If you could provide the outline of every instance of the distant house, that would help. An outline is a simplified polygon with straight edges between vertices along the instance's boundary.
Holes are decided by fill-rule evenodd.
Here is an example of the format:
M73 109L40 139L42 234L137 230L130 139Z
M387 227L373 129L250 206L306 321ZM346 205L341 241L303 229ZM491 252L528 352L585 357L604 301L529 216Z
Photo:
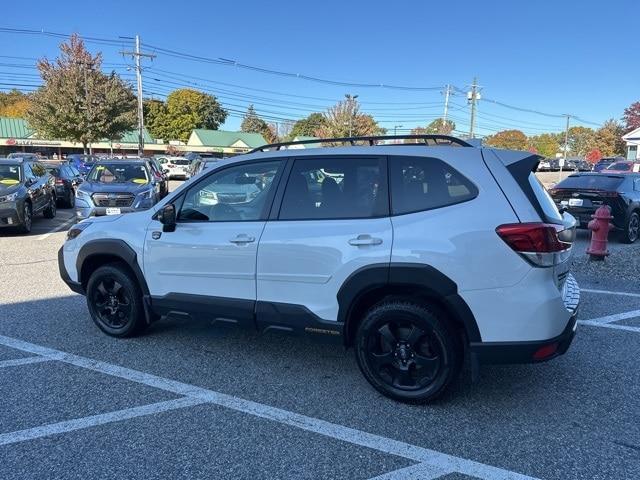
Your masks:
M626 143L627 147L627 160L636 160L640 159L639 151L640 141L640 128L638 128L624 135L622 138Z
M191 134L187 142L186 148L199 152L213 152L221 154L237 154L244 153L268 143L261 134L255 133L238 132L217 130L195 129Z

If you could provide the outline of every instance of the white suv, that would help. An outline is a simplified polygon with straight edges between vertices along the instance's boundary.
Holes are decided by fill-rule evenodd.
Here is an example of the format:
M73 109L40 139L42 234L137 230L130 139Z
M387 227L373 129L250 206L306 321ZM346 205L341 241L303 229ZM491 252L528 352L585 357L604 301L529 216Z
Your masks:
M355 147L288 149L273 146L220 162L174 191L150 211L85 220L71 229L59 256L60 274L73 291L85 294L92 318L103 332L119 338L139 333L152 322L172 312L249 326L262 331L283 331L336 340L354 347L359 368L370 383L383 394L402 401L423 402L437 397L456 377L466 356L474 373L480 363L542 362L567 351L576 328L579 288L568 270L576 222L569 214L562 216L533 173L541 157L524 152L477 148L455 137L412 136L423 144L377 144L386 137L348 139Z

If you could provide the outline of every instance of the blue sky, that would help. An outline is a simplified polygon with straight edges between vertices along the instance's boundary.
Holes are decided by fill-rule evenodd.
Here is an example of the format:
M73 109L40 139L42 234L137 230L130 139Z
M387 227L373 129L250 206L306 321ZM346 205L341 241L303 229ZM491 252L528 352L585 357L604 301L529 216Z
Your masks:
M114 39L116 44L87 44L92 51L101 50L109 67L130 78L119 50L131 47L118 37L140 34L148 52L157 47L215 59L222 58L276 70L346 82L435 88L449 83L465 91L476 75L485 98L479 102L478 133L487 135L501 129L519 128L530 134L563 130L565 120L501 107L490 100L553 114L569 113L598 124L609 118L620 118L625 107L640 99L640 62L633 56L640 27L634 1L529 1L387 2L365 1L281 2L109 1L92 8L93 2L31 0L24 11L2 17L0 27L36 29ZM154 62L145 62L145 91L160 95L180 85L196 87L193 83L219 96L224 106L241 113L252 100L258 112L274 118L296 119L325 108L348 93L358 94L364 111L372 113L387 129L401 124L400 130L426 124L443 112L444 98L440 90L401 90L376 87L339 86L257 72L235 66L187 60L158 51ZM0 33L0 88L8 88L11 83L37 84L32 58L56 55L60 40L49 36ZM470 112L463 94L453 95L450 113L460 131L468 130ZM236 112L223 127L236 130L240 123Z

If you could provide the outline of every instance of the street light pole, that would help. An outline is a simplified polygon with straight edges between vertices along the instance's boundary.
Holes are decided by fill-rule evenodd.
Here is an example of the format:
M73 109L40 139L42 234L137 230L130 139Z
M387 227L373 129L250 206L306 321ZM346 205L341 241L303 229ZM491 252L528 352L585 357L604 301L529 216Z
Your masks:
M352 135L353 121L355 115L354 112L354 107L355 101L358 97L358 95L345 94L346 100L347 100L349 119L349 137L353 136Z
M564 158L563 162L566 164L568 156L568 144L569 126L571 115L567 114L566 117L565 139L564 148ZM559 182L562 181L562 173L563 165L561 162L559 170Z

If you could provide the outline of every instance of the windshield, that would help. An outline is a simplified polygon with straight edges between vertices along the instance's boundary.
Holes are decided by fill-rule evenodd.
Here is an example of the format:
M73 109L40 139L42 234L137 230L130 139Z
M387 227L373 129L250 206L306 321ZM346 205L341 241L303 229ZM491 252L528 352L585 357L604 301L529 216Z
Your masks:
M191 162L189 160L185 159L172 159L171 158L170 163L177 165L189 165Z
M0 185L9 186L18 184L21 180L21 176L20 169L19 165L0 165Z
M612 163L609 167L607 167L608 170L625 171L630 171L631 169L631 163L623 162Z
M611 191L615 191L622 182L624 180L619 176L610 176L603 173L596 175L573 175L566 178L555 186L556 189L585 189Z
M110 183L134 183L143 184L149 182L149 177L146 168L141 164L113 163L102 163L94 166L88 176L88 180L93 182Z

